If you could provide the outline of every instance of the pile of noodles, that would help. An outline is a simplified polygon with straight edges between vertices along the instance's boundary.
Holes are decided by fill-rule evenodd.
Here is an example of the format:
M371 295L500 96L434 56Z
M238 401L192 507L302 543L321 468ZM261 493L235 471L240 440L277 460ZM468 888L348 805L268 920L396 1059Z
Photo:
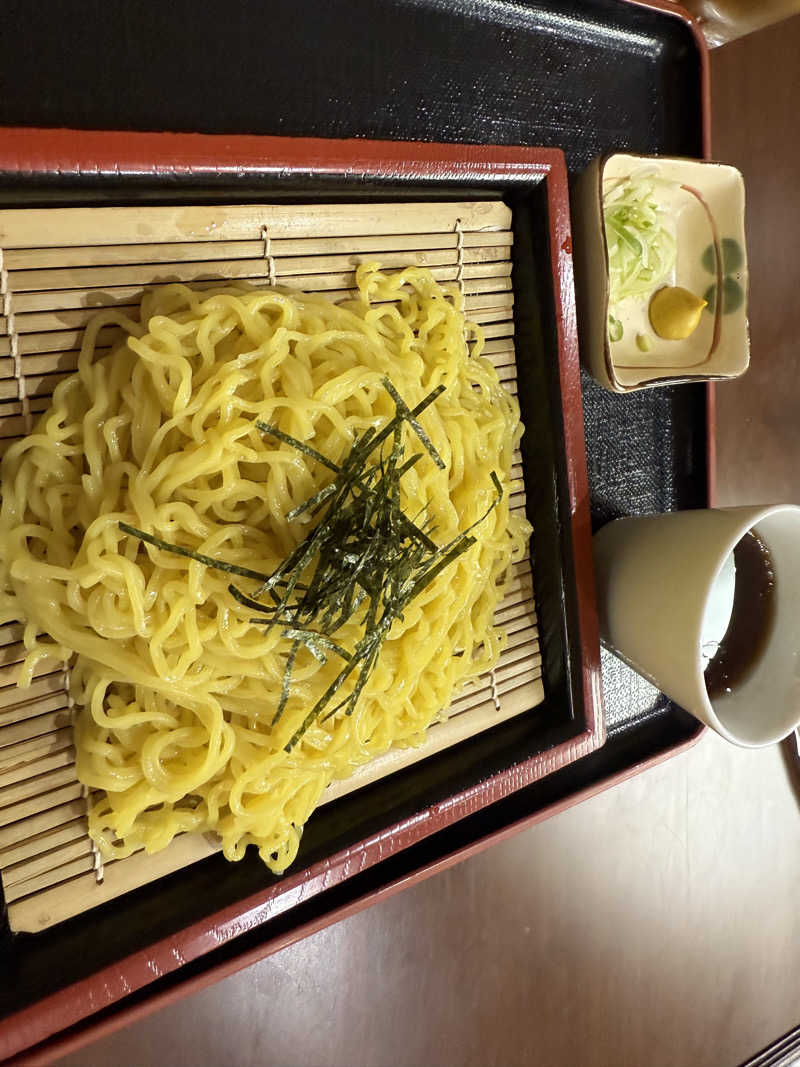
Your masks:
M530 530L524 519L509 514L512 454L522 433L517 404L481 353L482 332L464 319L461 294L441 287L426 270L412 267L390 276L364 265L358 271L359 297L337 305L321 296L232 284L210 292L170 284L144 293L138 322L113 309L102 312L87 326L76 373L61 383L31 434L11 447L3 460L0 523L0 619L25 621L28 654L21 684L26 684L42 656L57 657L70 665L79 779L91 789L90 832L106 859L164 847L181 831L215 832L228 859L238 859L252 842L273 871L285 870L297 853L302 829L328 784L393 745L418 745L463 682L495 664L504 638L491 625L512 561L522 555ZM277 627L267 634L228 592L229 575L141 542L120 530L121 520L174 544L269 574L308 532L307 516L288 522L286 514L332 480L332 471L288 444L261 434L255 419L265 420L338 462L367 427L381 428L395 412L382 382L387 375L411 408L441 382L447 388L419 419L446 466L441 471L427 454L402 478L408 515L427 509L438 545L447 543L484 513L496 496L491 471L501 479L503 498L473 532L477 542L428 586L394 624L354 713L316 722L289 753L284 746L338 669L301 649L294 665L289 701L278 724L271 726L290 644ZM99 329L121 326L123 339L109 354L95 351ZM358 640L354 618L335 637L345 646Z

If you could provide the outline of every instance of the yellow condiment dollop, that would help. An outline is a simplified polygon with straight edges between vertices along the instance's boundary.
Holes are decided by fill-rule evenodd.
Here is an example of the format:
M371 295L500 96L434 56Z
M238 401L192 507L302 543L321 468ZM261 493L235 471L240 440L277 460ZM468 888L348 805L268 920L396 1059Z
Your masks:
M665 286L658 290L651 299L649 307L649 319L654 331L659 337L669 340L681 340L690 336L699 324L703 310L708 303L683 287Z

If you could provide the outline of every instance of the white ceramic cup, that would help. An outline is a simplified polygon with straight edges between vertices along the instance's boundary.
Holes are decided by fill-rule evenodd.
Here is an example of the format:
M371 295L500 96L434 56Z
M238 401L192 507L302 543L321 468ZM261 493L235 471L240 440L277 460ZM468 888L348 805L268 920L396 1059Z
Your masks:
M603 644L688 711L729 740L745 747L762 747L787 737L800 721L800 506L774 505L686 511L615 520L594 536L594 547L600 634ZM717 581L738 541L751 529L760 536L770 551L775 578L774 621L768 640L743 679L729 691L710 699L705 683L702 644L707 637L709 608L718 597L722 582Z

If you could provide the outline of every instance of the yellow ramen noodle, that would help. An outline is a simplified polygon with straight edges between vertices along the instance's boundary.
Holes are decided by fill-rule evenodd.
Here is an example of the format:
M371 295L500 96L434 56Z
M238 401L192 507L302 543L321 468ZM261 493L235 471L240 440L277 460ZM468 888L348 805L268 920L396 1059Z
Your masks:
M12 446L3 461L0 524L1 621L23 620L28 654L20 684L27 684L43 656L70 663L79 779L93 791L89 831L106 859L163 848L181 831L215 832L228 859L240 859L251 842L271 869L280 873L295 859L303 826L329 783L393 745L419 745L428 726L445 712L460 684L496 663L503 642L492 619L512 562L523 554L530 527L509 512L512 453L522 433L517 404L481 353L482 331L464 319L462 298L417 267L387 276L371 265L358 268L359 297L337 305L320 296L234 284L202 293L174 283L143 294L139 322L109 309L87 325L77 372L62 382L30 435ZM368 426L379 429L394 415L394 405L382 383L387 375L411 408L442 382L446 388L419 420L446 465L441 471L427 453L403 478L404 509L410 516L427 507L437 544L445 544L487 511L496 496L490 473L495 470L504 491L500 503L473 532L477 542L429 584L393 625L354 712L315 722L289 753L284 747L338 670L301 649L294 665L289 699L279 723L272 725L291 642L276 627L268 634L228 592L229 576L123 534L120 522L223 561L270 573L309 531L307 515L289 522L286 514L332 480L332 471L287 443L261 434L254 421L264 419L338 463ZM126 334L110 354L96 351L99 330L113 324ZM346 648L358 641L357 618L351 618L335 637ZM424 451L408 432L406 452Z

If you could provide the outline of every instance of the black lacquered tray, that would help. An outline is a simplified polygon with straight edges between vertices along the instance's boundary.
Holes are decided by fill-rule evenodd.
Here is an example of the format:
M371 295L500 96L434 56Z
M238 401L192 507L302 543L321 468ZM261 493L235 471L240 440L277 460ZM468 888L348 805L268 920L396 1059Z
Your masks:
M85 5L79 21L67 7L55 10L12 1L4 11L15 32L0 39L0 125L70 126L91 129L172 130L562 147L573 175L599 153L612 149L702 157L707 146L708 107L704 50L691 25L673 8L611 0L501 4L488 0L281 0L268 4L242 0L232 9L177 0L167 9L96 0ZM495 839L676 752L699 733L695 721L609 656L603 666L609 740L602 749L459 822L282 915L264 921L90 1020L121 1019L142 1004L213 979L379 897L408 880L433 872ZM707 394L704 386L683 386L620 397L609 395L584 376L583 393L592 517L595 526L619 514L700 506L709 499ZM115 196L113 174L89 173L72 190L98 199ZM56 173L27 181L38 202L64 198L64 180ZM4 181L4 202L12 203L20 185ZM229 198L237 175L219 175ZM137 179L147 194L147 173Z

